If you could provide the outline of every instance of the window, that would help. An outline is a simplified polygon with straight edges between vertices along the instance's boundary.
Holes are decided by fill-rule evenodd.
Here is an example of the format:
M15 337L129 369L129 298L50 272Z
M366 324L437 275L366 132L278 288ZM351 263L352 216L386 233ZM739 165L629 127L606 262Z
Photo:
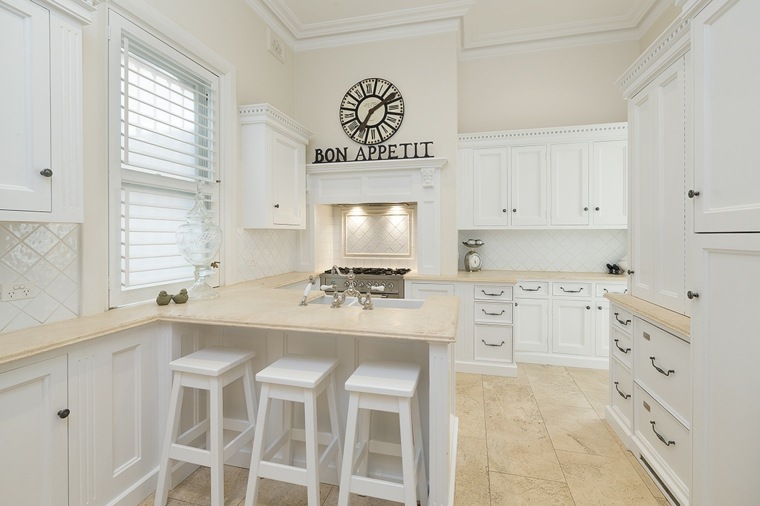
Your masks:
M219 77L186 55L114 12L110 10L109 73L109 110L110 250L110 307L154 298L160 289L175 293L182 287L189 287L195 269L178 253L175 233L194 203L195 190L200 187L209 208L218 216L218 101Z

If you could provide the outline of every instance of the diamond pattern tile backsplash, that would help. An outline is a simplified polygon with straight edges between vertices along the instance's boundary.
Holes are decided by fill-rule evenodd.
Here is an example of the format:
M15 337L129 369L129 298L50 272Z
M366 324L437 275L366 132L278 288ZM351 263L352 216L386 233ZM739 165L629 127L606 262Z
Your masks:
M295 270L298 264L298 231L288 230L238 229L236 245L237 265L236 282L240 282L288 272Z
M489 231L459 231L459 269L463 268L464 255L470 250L460 243L470 238L483 240L486 244L477 249L481 256L484 270L568 271L573 272L607 272L606 263L615 263L627 253L627 230L531 230Z
M37 297L18 301L0 302L0 333L32 327L42 324L73 318L79 315L80 308L79 256L80 226L75 224L0 223L0 283L35 283L39 290Z

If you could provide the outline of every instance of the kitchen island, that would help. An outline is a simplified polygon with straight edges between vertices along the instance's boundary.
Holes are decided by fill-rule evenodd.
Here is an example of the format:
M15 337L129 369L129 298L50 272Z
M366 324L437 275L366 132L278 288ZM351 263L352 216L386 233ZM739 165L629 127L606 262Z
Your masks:
M378 308L368 312L357 306L333 309L327 304L298 305L302 290L275 288L309 276L295 273L221 288L217 299L159 306L148 304L116 309L105 313L0 335L0 404L21 370L38 367L41 387L65 385L62 400L55 402L43 391L40 404L50 404L52 423L38 427L68 439L53 446L67 448L69 458L57 463L69 467L68 490L51 504L136 504L155 488L159 441L163 434L170 383L168 361L208 345L225 345L255 349L254 369L259 370L285 354L296 353L338 357L337 381L340 386L363 360L408 360L421 364L423 375L419 390L429 480L431 505L449 505L452 499L456 441L456 418L454 414L454 352L459 302L456 297L431 297L416 309ZM226 396L225 414L234 417L240 413L242 390L233 386ZM396 438L397 427L381 416L373 431L380 438ZM195 397L188 412L188 420L202 416L206 404ZM344 428L348 395L339 387L339 411ZM250 453L240 452L231 463L247 467ZM63 372L55 378L46 374L45 367L57 363ZM65 422L53 415L64 407L72 414ZM31 444L31 448L45 454L51 445ZM0 477L0 489L9 490L12 486ZM191 470L181 468L174 476L179 479ZM27 425L15 423L11 426L20 430ZM5 424L7 415L0 415L0 423ZM35 459L24 457L32 466ZM318 291L311 298L322 296Z

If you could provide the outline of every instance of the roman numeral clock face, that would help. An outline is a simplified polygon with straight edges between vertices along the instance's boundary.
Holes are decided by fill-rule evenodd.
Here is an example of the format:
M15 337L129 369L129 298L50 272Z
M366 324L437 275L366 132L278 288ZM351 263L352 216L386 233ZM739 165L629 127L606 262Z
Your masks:
M369 78L361 81L352 86L346 93L341 102L340 109L340 120L342 127L348 136L357 143L368 145L377 144L386 140L395 134L401 125L404 113L404 106L403 99L398 89L387 80L378 78Z

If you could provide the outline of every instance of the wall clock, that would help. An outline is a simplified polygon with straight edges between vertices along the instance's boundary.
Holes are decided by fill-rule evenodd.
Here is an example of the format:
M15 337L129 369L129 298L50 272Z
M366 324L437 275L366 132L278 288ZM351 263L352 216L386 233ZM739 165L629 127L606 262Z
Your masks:
M341 125L348 137L358 143L368 145L377 144L386 140L395 134L401 125L404 114L404 104L403 99L397 87L387 80L379 78L367 78L353 85L345 94L340 104L340 119Z

